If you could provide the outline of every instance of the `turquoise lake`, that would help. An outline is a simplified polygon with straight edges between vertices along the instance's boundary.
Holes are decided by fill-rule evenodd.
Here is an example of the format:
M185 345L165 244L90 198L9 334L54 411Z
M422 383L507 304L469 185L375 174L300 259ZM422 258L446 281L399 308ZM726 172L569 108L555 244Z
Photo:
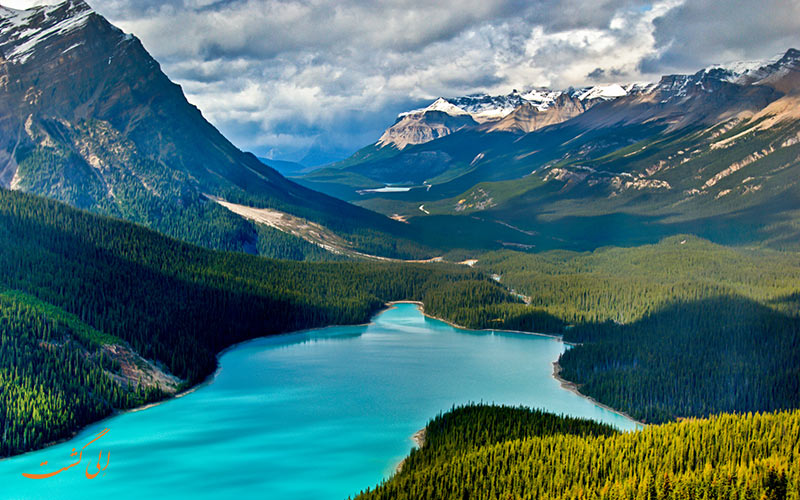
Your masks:
M606 422L628 431L637 426L631 421L561 388L552 375L552 363L566 347L557 339L537 335L459 330L439 321L425 318L414 304L401 304L376 316L370 325L329 328L256 340L235 347L220 356L220 369L212 381L193 392L142 411L122 414L88 427L68 442L0 462L0 499L141 499L145 498L317 500L342 500L390 475L412 446L411 436L439 412L469 401L531 406ZM49 473L76 461L69 456L73 447L79 450L105 428L110 431L85 449L80 464L49 479L27 479L21 473ZM91 480L85 472L95 473L100 452L107 469Z

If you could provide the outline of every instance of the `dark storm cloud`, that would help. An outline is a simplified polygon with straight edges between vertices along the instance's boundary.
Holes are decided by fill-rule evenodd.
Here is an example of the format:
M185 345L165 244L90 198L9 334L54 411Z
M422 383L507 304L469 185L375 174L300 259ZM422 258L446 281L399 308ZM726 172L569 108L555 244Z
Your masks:
M691 0L677 7L654 21L656 45L665 49L661 53L644 61L643 70L654 72L681 72L692 71L707 65L738 60L757 59L779 55L789 48L800 44L800 0L763 0L758 2L751 0Z
M606 71L604 69L600 68L595 68L594 70L587 74L587 78L594 81L598 80L602 80L605 79L606 75Z

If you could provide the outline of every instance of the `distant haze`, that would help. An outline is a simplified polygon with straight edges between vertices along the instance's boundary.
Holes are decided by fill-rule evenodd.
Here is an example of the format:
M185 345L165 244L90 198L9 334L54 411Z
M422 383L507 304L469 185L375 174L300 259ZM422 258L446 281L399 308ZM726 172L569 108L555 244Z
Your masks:
M695 0L542 0L534 2L519 0L371 1L267 0L89 0L92 7L125 30L138 36L172 79L181 84L191 101L237 145L264 157L317 163L340 157L376 140L399 112L424 105L439 96L456 96L479 92L500 94L533 86L565 87L599 83L656 80L664 73L691 72L711 63L771 57L800 42L800 2L795 0L733 1ZM5 6L21 8L45 1L0 0Z

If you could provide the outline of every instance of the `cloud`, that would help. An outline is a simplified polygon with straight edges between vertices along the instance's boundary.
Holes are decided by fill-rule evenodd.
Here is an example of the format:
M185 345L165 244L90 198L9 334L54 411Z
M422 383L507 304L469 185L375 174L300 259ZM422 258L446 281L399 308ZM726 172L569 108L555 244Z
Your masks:
M672 69L691 71L720 60L769 55L792 44L800 19L797 0L765 0L768 5L753 9L746 1L680 0L342 0L89 0L93 7L123 29L138 36L171 78L182 85L191 101L238 146L260 154L299 160L312 145L327 144L335 151L352 151L377 139L398 113L441 96L455 96L478 92L505 93L534 86L569 87L595 82L651 80Z
M643 69L679 72L693 71L707 65L742 60L760 59L780 55L788 49L800 45L800 0L764 0L757 2L750 0L691 0L673 9L654 21L654 35L659 52L644 62Z
M599 80L604 80L606 77L606 71L602 68L597 67L593 70L587 74L587 78L594 81Z

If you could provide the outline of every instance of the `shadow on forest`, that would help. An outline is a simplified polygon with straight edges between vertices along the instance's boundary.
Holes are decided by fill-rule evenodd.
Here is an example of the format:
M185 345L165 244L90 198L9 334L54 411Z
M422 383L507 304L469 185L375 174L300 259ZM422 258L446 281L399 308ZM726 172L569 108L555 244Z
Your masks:
M677 417L702 416L718 412L769 411L800 407L800 318L793 317L750 299L738 296L722 296L703 300L673 302L631 324L602 323L577 325L565 333L565 340L582 344L563 354L560 361L563 377L582 386L581 391L642 420L659 423ZM797 300L797 293L788 299Z

